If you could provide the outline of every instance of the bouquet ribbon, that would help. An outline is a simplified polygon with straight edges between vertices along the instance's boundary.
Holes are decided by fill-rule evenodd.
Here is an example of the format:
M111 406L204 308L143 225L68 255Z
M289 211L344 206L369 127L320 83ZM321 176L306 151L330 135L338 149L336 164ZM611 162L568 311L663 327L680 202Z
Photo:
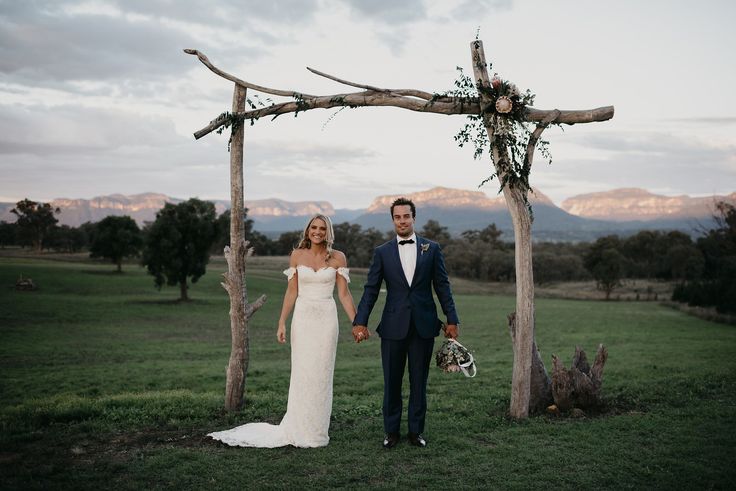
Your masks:
M475 377L477 373L477 368L474 362L474 358L471 352L455 339L453 338L449 338L449 341L456 343L459 347L467 351L470 360L464 363L459 363L459 367L462 372L466 377L471 378ZM472 374L470 373L472 370Z
M473 353L464 346L458 342L458 340L453 338L452 341L462 348L468 352L468 356L470 356L470 360L465 363L460 363L460 369L466 377L471 378L475 377L479 370L475 366L475 362L473 358ZM468 369L469 367L473 373L471 376Z

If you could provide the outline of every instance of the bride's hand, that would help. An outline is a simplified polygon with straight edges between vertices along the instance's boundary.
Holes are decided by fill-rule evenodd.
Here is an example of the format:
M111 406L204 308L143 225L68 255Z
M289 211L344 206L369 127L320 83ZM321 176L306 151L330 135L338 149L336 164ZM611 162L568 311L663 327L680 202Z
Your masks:
M370 333L366 326L358 325L353 327L352 332L354 338L356 343L359 343L366 340L370 337Z
M286 331L285 324L279 324L279 325L277 329L277 339L279 343L284 344L286 341Z

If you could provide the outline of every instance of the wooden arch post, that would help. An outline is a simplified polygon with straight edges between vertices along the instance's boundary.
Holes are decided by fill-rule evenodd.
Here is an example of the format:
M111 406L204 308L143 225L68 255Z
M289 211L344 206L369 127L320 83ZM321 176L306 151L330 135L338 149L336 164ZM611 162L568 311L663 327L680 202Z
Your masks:
M265 295L261 295L253 304L248 304L245 269L246 259L253 252L244 236L244 186L243 167L244 145L244 124L240 123L232 126L230 149L231 206L230 214L230 245L225 247L224 253L228 266L228 271L223 274L224 280L221 284L228 293L230 298L231 350L226 375L225 408L229 411L240 410L244 404L244 394L249 358L249 344L248 321L255 311L262 306L266 299ZM235 83L232 106L233 113L245 111L247 88Z
M531 226L532 219L528 205L527 189L517 187L503 186L503 194L511 216L514 230L516 290L516 310L510 320L514 354L512 377L512 391L509 411L511 416L518 419L527 417L533 398L533 406L538 406L552 399L550 383L542 362L540 370L532 371L532 360L536 357L541 364L534 337L535 321ZM491 83L482 42L478 40L471 43L471 54L474 76L480 97L481 107L492 103L487 93ZM526 162L531 167L534 150L543 130L561 114L555 110L545 117L534 132L527 147ZM505 167L499 163L509 161L508 151L495 144L492 148L498 180L504 182ZM495 129L487 112L483 112L483 121L490 141L494 140ZM535 391L532 395L532 376L536 375Z

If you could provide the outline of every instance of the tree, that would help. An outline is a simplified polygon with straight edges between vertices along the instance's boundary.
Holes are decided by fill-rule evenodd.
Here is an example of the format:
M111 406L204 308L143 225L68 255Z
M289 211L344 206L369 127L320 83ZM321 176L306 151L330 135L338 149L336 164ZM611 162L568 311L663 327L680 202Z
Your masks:
M460 238L450 241L448 245L443 247L448 267L455 275L470 278L491 281L506 281L514 275L514 264L513 249L513 244L509 245L500 240L501 233L493 223L481 230L474 229L462 232Z
M225 246L228 246L230 241L230 220L231 214L229 209L218 216L215 221L215 232L214 230L215 237L210 252L213 254L221 254L224 250ZM244 226L247 232L249 220L245 220ZM247 216L247 208L243 212L244 217Z
M656 267L658 244L661 240L661 233L657 231L646 230L642 230L624 240L619 249L628 261L627 276L638 278L654 278Z
M685 255L692 256L694 249L693 241L689 235L679 231L663 232L659 231L643 230L622 241L619 251L626 257L624 276L632 278L648 278L669 279L678 278L683 273L682 264L672 263ZM672 253L673 248L677 250L676 257ZM693 262L689 268L698 267ZM689 259L697 261L694 257ZM673 272L673 268L678 270Z
M17 227L15 223L9 223L4 221L0 221L0 248L4 248L9 245L16 245L17 243L16 233Z
M617 250L612 248L608 248L603 250L601 254L600 259L594 266L591 272L597 283L598 288L604 291L606 300L610 300L610 295L614 288L621 285L621 282L624 259L623 255Z
M620 284L625 260L624 256L619 252L621 248L621 242L618 236L614 235L610 235L600 238L590 246L590 250L584 255L584 266L589 271L596 281L598 288L604 291L608 300L613 289Z
M52 227L43 243L48 247L55 250L72 253L77 252L87 245L88 240L85 231L79 228L66 225Z
M451 238L447 227L441 226L437 220L429 219L422 228L421 235L430 240L437 242L442 245L447 245Z
M501 282L512 281L516 276L516 271L515 254L513 250L497 249L491 249L483 252L482 261L482 270L485 274L481 277L493 281L497 281Z
M582 260L579 256L571 254L562 254L543 251L542 252L536 251L533 256L534 274L534 279L537 284L541 284L558 281L574 281L588 275L583 266Z
M362 236L363 234L361 225L355 224L351 224L348 222L344 222L337 224L333 224L334 240L334 248L343 252L354 266L363 261L358 257L359 254L366 255L372 253L372 248L366 244L365 251L361 251Z
M478 232L478 239L482 242L490 245L495 248L500 249L505 249L506 245L500 239L502 232L496 228L496 226L494 222Z
M209 251L215 236L215 209L212 203L193 198L176 205L168 203L156 214L156 219L145 232L144 248L142 258L142 264L147 267L148 273L154 276L156 286L160 289L164 283L170 286L180 285L180 301L188 301L188 278L194 283L206 272L206 266L209 261Z
M61 212L60 208L53 208L49 203L40 203L32 201L27 198L16 203L16 207L10 211L18 217L16 223L20 235L28 239L36 251L40 252L43 246L43 239L59 220L53 215Z
M379 230L373 227L370 227L364 231L361 237L361 243L359 249L355 254L355 261L348 256L348 260L354 265L358 267L368 267L372 258L374 249L385 242L386 242L385 234ZM392 239L395 234L396 233L392 231Z
M286 232L282 233L276 241L275 246L275 255L289 255L298 244L302 236L302 231L294 231L290 232Z
M697 240L697 248L701 251L704 261L702 272L702 277L679 285L673 292L673 300L701 306L714 306L717 311L724 313L736 313L736 206L725 202L718 202L714 218L717 227L708 231L706 235Z
M90 257L109 259L112 263L117 265L117 272L122 272L122 262L125 257L138 257L143 243L143 237L141 231L135 221L130 216L108 216L95 225L91 239L90 252Z
M89 246L92 240L98 222L92 222L88 221L81 224L78 228L85 238L85 246Z
M249 245L253 250L254 255L265 256L274 254L275 245L273 241L263 234L254 229L254 221L247 218L248 209L244 207L243 214L244 237L249 243ZM228 209L218 216L215 223L215 234L216 238L211 249L211 254L222 254L226 246L230 244L230 225L231 210Z
M355 267L368 267L373 254L373 249L385 241L383 233L372 227L369 228L364 231L360 225L347 222L337 224L333 225L334 235L334 247L346 254L350 266Z
M679 280L696 280L701 277L704 268L705 260L701 251L694 244L685 245L677 244L668 249L664 258L666 269L669 275L668 279Z

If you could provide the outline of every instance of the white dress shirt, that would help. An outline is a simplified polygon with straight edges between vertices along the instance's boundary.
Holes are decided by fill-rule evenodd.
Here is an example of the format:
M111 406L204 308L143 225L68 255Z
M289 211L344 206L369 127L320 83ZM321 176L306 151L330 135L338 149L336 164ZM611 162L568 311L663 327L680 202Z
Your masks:
M416 266L417 252L416 235L413 233L410 237L404 238L397 236L397 241L406 240L414 240L414 243L401 245L398 245L401 264L406 278L409 285L411 286Z

